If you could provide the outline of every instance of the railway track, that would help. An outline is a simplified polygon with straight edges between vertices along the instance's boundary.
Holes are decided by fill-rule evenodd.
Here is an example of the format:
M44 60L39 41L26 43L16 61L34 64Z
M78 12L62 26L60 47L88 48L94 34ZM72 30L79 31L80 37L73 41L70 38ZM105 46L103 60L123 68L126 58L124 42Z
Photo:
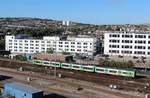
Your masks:
M13 77L13 75L17 75L19 74L20 76L24 76L33 78L33 79L37 78L35 79L40 79L50 81L52 81L50 82L55 81L56 83L56 80L58 84L64 84L68 86L71 85L71 87L76 88L76 90L80 87L81 89L83 86L83 89L88 89L97 91L105 93L114 95L115 93L115 96L118 96L116 97L111 97L114 98L137 98L139 97L131 96L128 95L130 97L122 97L127 95L126 94L122 94L120 93L118 94L117 92L113 92L106 90L105 90L101 88L97 87L97 85L92 85L92 86L88 84L84 84L79 81L81 80L77 80L80 82L68 81L62 79L56 78L58 79L54 78L51 78L44 74L37 74L33 73L35 74L23 72L17 72L13 70L14 71L12 71L8 69L7 70L5 69L0 68L0 71L3 72L10 73ZM82 96L88 96L85 98L100 98L98 97L97 97L93 95L91 96L93 97L88 97L90 96L86 94L82 94ZM55 88L57 92L59 90L59 91L64 92L64 90L63 90ZM49 88L48 86L48 89L55 89L53 88ZM78 94L81 92L77 93L77 91L76 94ZM93 93L95 92L91 92L89 93ZM66 90L65 92L67 92Z
M108 86L112 84L115 85L119 86L120 89L130 91L128 90L135 91L144 92L146 90L145 87L147 83L150 83L150 79L146 78L144 78L140 80L139 78L131 79L128 80L128 79L122 77L118 77L109 75L105 75L101 74L92 73L77 71L61 69L57 69L57 73L61 74L66 77L71 78L93 82L98 84ZM0 60L0 62L3 64L0 64L1 67L5 67L14 68L16 69L20 67L23 67L24 70L29 71L33 71L42 73L47 74L52 74L54 73L54 69L48 68L47 66L47 68L39 66L26 63L20 63L12 61L11 62L9 61Z

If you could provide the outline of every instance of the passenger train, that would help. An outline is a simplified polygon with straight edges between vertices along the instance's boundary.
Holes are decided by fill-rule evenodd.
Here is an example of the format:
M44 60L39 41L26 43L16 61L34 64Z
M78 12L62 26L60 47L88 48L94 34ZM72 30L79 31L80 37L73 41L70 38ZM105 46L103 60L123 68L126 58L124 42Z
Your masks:
M93 66L91 65L87 65L77 64L67 63L57 62L51 61L37 60L33 59L32 62L32 64L41 65L45 66L54 67L66 69L76 70L80 71L91 72L96 73L107 74L119 76L128 77L134 78L136 73L135 70L119 69L106 67L102 67L94 65Z

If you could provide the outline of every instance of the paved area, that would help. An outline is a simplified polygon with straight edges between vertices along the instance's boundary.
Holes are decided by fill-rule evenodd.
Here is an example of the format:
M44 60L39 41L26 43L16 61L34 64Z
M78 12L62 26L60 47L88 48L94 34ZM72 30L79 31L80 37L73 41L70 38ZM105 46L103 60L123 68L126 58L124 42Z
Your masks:
M143 98L144 95L143 94L139 94L135 92L125 92L116 90L112 90L106 87L101 86L93 83L77 80L65 78L63 79L54 79L53 77L49 76L44 76L36 73L30 72L19 72L15 70L12 69L0 68L0 75L4 75L9 76L15 77L14 78L4 81L2 81L3 83L8 82L16 81L23 82L23 83L31 85L35 87L43 90L47 93L55 93L67 96L70 96L76 98ZM44 78L35 77L31 77L31 82L27 82L27 78L30 73L31 76L31 74L36 76L49 77L49 80L43 79ZM77 90L79 84L82 85L83 90ZM71 83L74 84L76 85L71 85ZM61 82L58 80L62 80Z
M138 57L134 58L130 56L118 57L120 56L109 56L109 58L116 61L120 61L124 62L125 61L132 61L135 65L135 67L141 67L146 68L150 68L150 58L146 58Z

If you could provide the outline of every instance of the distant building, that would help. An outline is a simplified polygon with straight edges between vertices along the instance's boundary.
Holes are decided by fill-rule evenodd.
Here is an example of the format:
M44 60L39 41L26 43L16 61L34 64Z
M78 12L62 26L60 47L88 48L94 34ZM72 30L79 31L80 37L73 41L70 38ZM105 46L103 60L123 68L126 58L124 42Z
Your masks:
M30 86L24 84L18 83L8 83L4 85L4 92L3 96L10 95L15 98L43 98L43 91L42 91L38 89L36 89Z
M150 32L145 32L135 31L131 31L129 32L108 32L104 34L104 54L109 55L113 55L130 56L136 56L140 57L142 56L146 57L150 57Z
M66 37L50 36L46 36L42 38L44 39L34 39L30 37L24 36L23 37L19 36L19 37L11 35L7 35L6 37L5 35L5 50L10 50L12 54L25 54L42 53L46 53L51 50L55 52L65 52L73 54L81 54L89 56L93 56L98 50L100 46L99 44L99 40L96 38L91 37L87 36L71 37Z
M68 26L72 23L69 21L62 21L62 25L67 26Z

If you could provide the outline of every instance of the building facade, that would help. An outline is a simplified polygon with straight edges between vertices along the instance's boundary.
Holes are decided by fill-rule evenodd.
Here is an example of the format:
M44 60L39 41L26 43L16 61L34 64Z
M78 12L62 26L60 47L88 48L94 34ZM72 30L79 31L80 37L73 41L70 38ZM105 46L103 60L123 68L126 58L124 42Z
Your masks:
M4 92L3 96L6 97L4 96L11 95L12 97L13 98L43 98L43 91L32 87L21 83L6 83L4 86Z
M104 34L104 54L109 55L113 55L130 56L135 56L142 57L142 56L146 57L150 57L150 32L108 32Z
M75 54L76 53L88 55L94 55L97 51L99 44L98 46L99 41L95 38L87 37L63 37L51 36L53 37L46 36L41 39L36 39L23 37L19 37L19 38L15 36L10 35L6 35L8 36L5 36L5 50L10 50L12 54L20 54L24 53L28 54L39 53L45 53L49 51L50 50L52 50L56 52L64 52L71 53Z

